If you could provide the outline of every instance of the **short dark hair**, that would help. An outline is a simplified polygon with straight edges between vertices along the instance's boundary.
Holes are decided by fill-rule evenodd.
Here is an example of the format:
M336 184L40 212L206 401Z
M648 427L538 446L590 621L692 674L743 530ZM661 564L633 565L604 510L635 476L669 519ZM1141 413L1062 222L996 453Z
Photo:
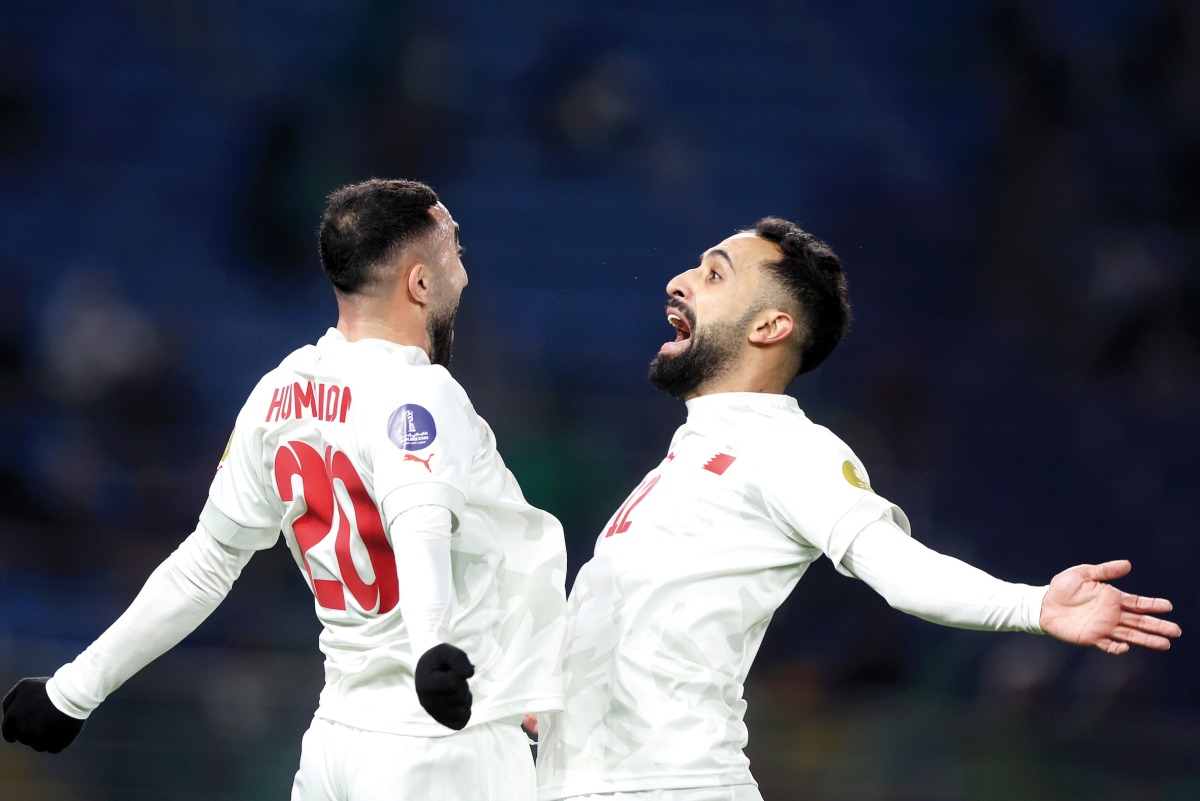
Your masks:
M851 313L847 282L839 258L826 243L789 221L776 217L765 217L748 230L779 247L783 255L781 260L763 265L769 274L797 304L804 318L798 375L811 371L821 364L837 345L850 325Z
M342 292L352 294L360 291L377 280L379 267L400 248L408 245L436 227L436 221L428 210L440 201L433 188L412 180L373 178L368 180L339 188L330 195L318 231L319 256L323 269L335 287Z

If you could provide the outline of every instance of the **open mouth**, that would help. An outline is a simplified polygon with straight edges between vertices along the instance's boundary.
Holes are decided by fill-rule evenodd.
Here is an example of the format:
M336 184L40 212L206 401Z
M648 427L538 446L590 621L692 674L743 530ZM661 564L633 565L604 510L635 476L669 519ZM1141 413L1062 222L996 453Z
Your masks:
M668 305L666 309L667 321L675 328L677 338L664 344L659 352L671 352L683 350L692 336L692 323L689 314L683 309Z

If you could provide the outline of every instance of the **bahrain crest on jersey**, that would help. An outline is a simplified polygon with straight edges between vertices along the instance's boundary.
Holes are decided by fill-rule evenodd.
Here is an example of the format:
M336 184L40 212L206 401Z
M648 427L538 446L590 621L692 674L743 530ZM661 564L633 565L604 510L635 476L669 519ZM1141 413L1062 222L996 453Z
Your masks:
M389 439L398 447L406 451L415 451L422 450L432 445L436 437L436 425L430 412L422 406L414 404L405 404L396 409L389 418L387 429Z

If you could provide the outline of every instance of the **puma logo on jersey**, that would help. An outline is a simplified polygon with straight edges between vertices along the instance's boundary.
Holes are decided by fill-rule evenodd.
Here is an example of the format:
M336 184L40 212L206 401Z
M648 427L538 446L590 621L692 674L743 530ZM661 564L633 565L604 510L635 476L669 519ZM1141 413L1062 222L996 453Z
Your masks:
M427 458L423 459L411 453L405 453L404 457L404 461L412 461L422 463L431 474L432 471L430 461L435 454L431 453Z

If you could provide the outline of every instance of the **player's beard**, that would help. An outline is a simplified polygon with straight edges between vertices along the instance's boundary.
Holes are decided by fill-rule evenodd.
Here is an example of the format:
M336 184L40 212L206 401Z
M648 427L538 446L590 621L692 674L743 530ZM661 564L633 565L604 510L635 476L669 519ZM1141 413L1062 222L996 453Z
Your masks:
M718 322L699 328L689 313L692 335L690 344L681 353L666 355L660 352L651 363L648 377L651 384L656 388L678 398L689 394L704 384L719 378L731 368L738 358L746 335L746 329L755 312L751 311L738 320Z
M430 346L429 358L431 363L447 367L451 360L457 304L453 304L430 314L427 327Z

